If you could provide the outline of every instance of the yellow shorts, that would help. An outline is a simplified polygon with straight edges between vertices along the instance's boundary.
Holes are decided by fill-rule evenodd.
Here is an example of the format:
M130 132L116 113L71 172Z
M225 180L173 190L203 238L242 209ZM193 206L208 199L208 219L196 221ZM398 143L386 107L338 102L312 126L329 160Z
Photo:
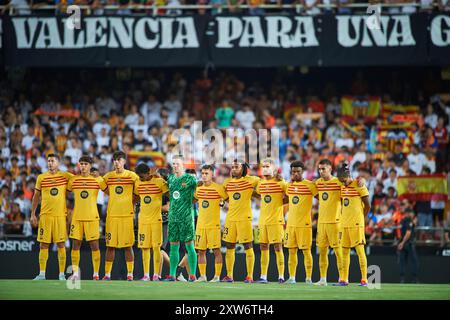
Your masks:
M38 234L37 241L44 243L56 243L63 242L67 240L67 224L65 216L57 216L57 217L46 215L41 215L39 219Z
M344 229L343 227L343 232L341 246L347 248L351 248L355 247L359 245L364 245L366 244L365 233L365 228L363 227L345 227Z
M284 235L284 230L283 225L260 225L259 228L259 243L267 244L282 243L283 243Z
M291 226L287 228L285 235L285 247L288 248L310 249L312 245L312 227L295 227Z
M317 230L316 243L318 247L329 247L334 248L340 246L340 241L342 237L342 234L339 223L319 223Z
M85 221L75 221L73 219L70 228L70 238L82 241L84 235L87 241L99 240L100 236L100 225L99 220Z
M134 236L134 224L133 217L106 217L106 231L105 235L106 241L106 246L116 248L133 247L135 239Z
M252 221L226 221L224 226L223 235L222 239L226 242L231 243L248 243L253 241L253 232Z
M158 248L161 246L163 238L162 231L162 222L155 222L157 223L143 224L138 224L138 248Z
M195 249L203 250L210 249L216 249L221 247L221 232L220 228L198 228L197 230L196 228L195 239Z

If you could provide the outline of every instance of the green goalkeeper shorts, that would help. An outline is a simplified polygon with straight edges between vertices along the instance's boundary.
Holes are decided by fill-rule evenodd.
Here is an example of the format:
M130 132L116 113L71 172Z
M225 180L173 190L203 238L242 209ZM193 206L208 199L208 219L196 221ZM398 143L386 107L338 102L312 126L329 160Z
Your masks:
M193 221L185 222L181 221L174 222L169 219L168 228L168 238L169 242L186 242L193 241L195 238L195 230L194 226Z

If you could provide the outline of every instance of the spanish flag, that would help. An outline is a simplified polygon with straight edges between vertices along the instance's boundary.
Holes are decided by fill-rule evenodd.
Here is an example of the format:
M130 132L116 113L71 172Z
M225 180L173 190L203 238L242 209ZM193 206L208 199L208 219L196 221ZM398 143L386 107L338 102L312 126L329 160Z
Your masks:
M160 168L165 167L166 165L165 155L160 152L141 151L137 151L133 150L128 153L127 158L128 156L128 165L131 170L134 170L135 166L139 163L141 162L150 163L154 164L155 167Z
M409 176L399 177L397 181L397 188L399 199L406 199L416 201L429 201L433 200L442 201L447 201L448 195L447 177L443 174L431 174L433 175Z

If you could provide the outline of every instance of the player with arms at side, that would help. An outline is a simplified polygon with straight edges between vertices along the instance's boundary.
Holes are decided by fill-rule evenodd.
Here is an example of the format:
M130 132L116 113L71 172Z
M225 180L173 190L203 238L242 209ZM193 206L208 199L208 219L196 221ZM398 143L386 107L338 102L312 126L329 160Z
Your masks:
M179 253L180 247L180 242L184 242L187 251L190 275L188 281L192 282L196 280L197 257L194 246L195 227L194 224L194 214L192 209L195 190L197 186L197 181L193 176L185 172L184 159L180 154L173 157L172 163L173 173L169 175L168 182L170 197L169 217L168 228L168 236L170 244L170 275L166 277L166 281L176 281L176 275L177 267L180 261L180 257Z
M37 240L40 244L39 261L40 271L39 275L34 278L34 280L46 280L45 275L48 257L48 249L50 243L56 243L58 248L59 280L66 280L65 275L66 255L65 242L67 238L67 218L66 195L67 184L69 180L73 175L67 172L63 172L59 171L60 157L55 154L48 154L47 159L48 172L39 175L36 182L35 191L32 200L32 208L30 220L31 224L37 226L36 210L41 200L41 206L39 219L38 234Z
M223 184L229 198L229 206L225 222L224 230L222 239L226 242L226 263L227 275L221 280L224 282L233 282L233 273L235 258L235 247L237 242L242 243L244 247L246 255L246 261L247 275L244 281L246 283L253 283L253 273L255 258L253 248L253 235L252 218L251 201L254 190L261 178L247 175L248 169L248 165L242 160L235 159L232 165L231 172L231 178L226 179Z
M202 180L202 184L197 187L194 197L198 200L199 206L199 215L196 228L196 234L195 247L198 251L198 264L200 275L196 282L207 282L206 271L206 249L212 249L215 257L215 277L209 282L220 282L220 277L222 268L221 237L220 214L220 207L222 200L226 200L228 197L223 186L213 182L214 167L211 165L204 165L201 170Z
M370 210L369 194L367 186L359 187L356 181L351 178L349 167L344 163L338 170L337 176L343 184L341 193L342 199L342 219L341 223L343 228L342 244L343 264L343 274L340 285L344 286L348 286L350 259L350 251L353 247L358 255L361 274L361 279L360 286L367 286L367 259L365 253L364 246L366 242L365 237L365 218Z
M135 173L124 168L126 161L126 154L122 151L116 151L113 155L113 162L114 170L105 175L104 179L108 187L109 198L108 203L106 221L106 240L105 275L103 280L111 280L111 272L115 254L115 249L124 248L127 268L127 281L133 281L134 256L132 247L135 241L134 234L134 184L139 178Z
M159 281L160 273L161 255L160 248L163 239L162 214L162 197L168 190L167 184L162 178L154 176L151 172L149 167L146 164L142 163L136 167L135 171L140 179L135 182L135 188L134 193L140 197L140 209L138 227L138 247L142 249L142 256L144 275L141 281L150 281L149 273L150 271L150 251L153 250L153 268L154 270L153 281Z
M305 280L306 284L312 284L312 279L313 259L311 251L312 241L312 224L311 213L313 202L313 197L317 195L317 188L313 182L303 178L303 173L306 167L301 161L295 161L290 164L291 170L291 182L288 184L286 193L289 197L289 205L286 234L285 235L285 247L289 249L289 257L288 261L289 269L289 278L285 283L292 284L296 283L295 277L298 262L297 253L298 249L301 249L304 257L304 264L306 276Z
M270 256L269 251L270 244L273 244L276 256L276 261L279 275L278 279L279 283L284 283L284 272L285 268L283 248L284 226L283 202L286 189L286 181L276 178L278 169L273 159L267 158L261 161L262 167L262 174L264 178L260 180L255 191L261 196L261 208L259 221L258 225L260 232L261 266L261 274L259 283L268 283L267 274Z
M99 280L99 271L101 256L99 248L100 228L100 223L99 214L97 206L97 199L99 190L105 191L107 186L102 177L94 177L90 175L93 160L90 156L84 155L79 159L80 174L72 177L69 181L67 190L74 193L74 207L72 215L72 219L70 229L70 238L72 238L72 250L71 255L73 274L69 279L76 280L80 279L78 268L80 259L80 248L84 236L88 242L91 248L93 269L93 280Z

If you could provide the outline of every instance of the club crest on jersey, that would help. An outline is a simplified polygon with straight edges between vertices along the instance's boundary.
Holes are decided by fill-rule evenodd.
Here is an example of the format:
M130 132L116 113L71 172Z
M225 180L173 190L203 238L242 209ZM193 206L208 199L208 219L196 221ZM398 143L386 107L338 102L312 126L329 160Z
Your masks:
M180 197L180 192L179 191L175 191L173 194L173 198L175 199L179 199Z
M349 204L349 200L350 199L346 198L344 200L344 206L348 206Z
M204 208L208 208L209 206L209 202L205 200L202 202L202 207Z
M53 196L59 195L58 194L58 189L57 188L53 188L50 190L50 194Z
M89 195L90 194L86 191L82 191L80 194L81 198L86 199Z
M292 203L294 204L298 204L299 202L299 197L298 196L294 196L292 199Z
M238 200L241 198L241 194L239 193L234 193L233 195L233 199Z
M117 186L115 189L116 194L122 194L123 192L123 187L121 186Z
M325 192L322 194L322 198L324 201L328 199L328 197L329 197L327 192Z
M147 204L151 203L151 197L149 196L145 196L143 200L145 201L143 202Z
M270 203L271 201L271 196L270 195L266 195L264 198L264 200L266 203Z

